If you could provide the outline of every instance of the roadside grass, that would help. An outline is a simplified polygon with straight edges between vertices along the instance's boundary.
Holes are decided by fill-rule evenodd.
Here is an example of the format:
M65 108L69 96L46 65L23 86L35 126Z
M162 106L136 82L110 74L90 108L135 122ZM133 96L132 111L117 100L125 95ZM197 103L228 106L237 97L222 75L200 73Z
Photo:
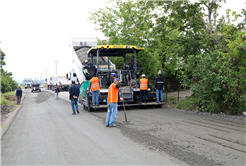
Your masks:
M166 105L169 107L173 108L177 108L178 100L178 98L176 97L171 96L167 96L167 100L166 97L162 96L164 97L165 106Z
M180 100L178 104L177 103L177 108L179 109L191 111L196 111L196 109L198 106L198 99L194 97L190 96L187 96L184 100Z
M16 107L17 106L16 103L15 91L10 91L12 92L2 93L1 91L1 105L7 104L5 105Z

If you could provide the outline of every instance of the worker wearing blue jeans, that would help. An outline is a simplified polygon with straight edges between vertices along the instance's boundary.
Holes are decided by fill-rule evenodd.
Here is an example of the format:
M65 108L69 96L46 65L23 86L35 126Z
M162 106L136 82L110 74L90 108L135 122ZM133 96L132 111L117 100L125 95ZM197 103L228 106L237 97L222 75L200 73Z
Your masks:
M159 70L158 75L155 80L156 97L156 102L159 103L159 94L161 97L161 102L163 102L163 96L164 82L164 78L160 75L162 74L161 70Z
M114 121L116 117L118 110L117 106L118 100L118 88L120 88L120 84L121 85L119 81L120 81L117 77L114 82L114 83L111 84L108 90L107 104L108 108L106 119L105 124L106 122L106 127L115 127ZM120 98L121 101L125 100L122 98Z
M77 113L79 114L78 105L77 103L80 92L79 88L76 84L75 86L75 82L73 79L72 84L70 87L69 91L72 109L73 110L73 114L71 115L76 115L75 108L74 110L74 105L75 105Z
M78 99L76 98L72 98L71 100L71 104L73 112L73 114L76 114L74 106L75 105L77 111L79 114L78 108L78 104L77 103Z

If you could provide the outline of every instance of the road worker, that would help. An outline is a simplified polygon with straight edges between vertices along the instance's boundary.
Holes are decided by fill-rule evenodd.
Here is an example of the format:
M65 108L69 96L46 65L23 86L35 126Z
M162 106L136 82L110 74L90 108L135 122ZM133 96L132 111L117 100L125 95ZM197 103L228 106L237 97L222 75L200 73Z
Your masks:
M79 114L78 105L78 103L77 103L80 92L79 87L76 85L74 80L72 80L72 85L70 86L69 93L69 97L71 101L71 104L73 112L72 115L76 115L75 108L78 114ZM75 107L74 109L74 104L75 106Z
M121 85L118 78L115 78L114 84L113 82L109 87L108 92L107 103L108 109L105 124L106 122L106 127L115 127L116 125L114 124L114 120L115 120L118 108L117 104L118 102L118 87L119 89ZM122 98L120 98L121 101L125 100Z
M147 91L149 87L149 84L148 79L145 78L145 74L142 74L142 77L139 82L140 94L140 102L142 105L142 101L143 99L145 103L147 103L146 98Z
M87 65L91 65L95 68L94 64L92 62L88 62L88 60L85 60L85 64L84 68L87 68Z
M20 85L19 88L18 87L15 91L15 96L17 96L17 106L19 104L20 106L22 96L22 92L27 93L27 92L22 89Z
M115 73L111 73L110 78L106 84L108 86L109 86L113 83L114 83L116 76L116 74Z
M161 70L159 70L158 75L155 80L155 84L156 96L156 102L159 103L159 96L160 94L160 99L162 103L163 101L163 94L164 82L164 78L160 75L162 74Z
M55 95L55 99L58 99L58 94L60 91L60 89L58 85L56 84L54 88Z
M135 59L131 58L129 70L133 70L134 64L134 60Z
M100 93L99 88L100 90L99 80L97 76L96 78L94 74L91 74L92 79L91 77L90 81L90 85L89 89L91 89L92 93L92 105L95 106L95 105L98 106L99 104L99 91Z

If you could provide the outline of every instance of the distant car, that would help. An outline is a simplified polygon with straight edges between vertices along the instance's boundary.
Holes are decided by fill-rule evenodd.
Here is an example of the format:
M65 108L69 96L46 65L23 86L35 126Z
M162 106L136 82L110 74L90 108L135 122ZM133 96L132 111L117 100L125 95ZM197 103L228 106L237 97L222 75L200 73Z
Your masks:
M41 92L40 86L41 85L37 83L33 83L31 86L31 92L37 91Z
M40 85L41 88L43 88L43 85Z

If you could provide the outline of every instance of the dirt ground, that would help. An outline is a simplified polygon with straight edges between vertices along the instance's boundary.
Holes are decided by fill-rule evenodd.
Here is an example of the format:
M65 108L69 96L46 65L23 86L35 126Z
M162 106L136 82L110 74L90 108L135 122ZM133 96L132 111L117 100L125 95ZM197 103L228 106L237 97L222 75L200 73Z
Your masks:
M5 105L1 105L1 122L3 123L4 120L8 118L8 116L15 106L13 105L8 106L7 104L3 104ZM6 96L1 96L4 97L8 100L15 101L17 100L16 96L13 96L10 95Z

